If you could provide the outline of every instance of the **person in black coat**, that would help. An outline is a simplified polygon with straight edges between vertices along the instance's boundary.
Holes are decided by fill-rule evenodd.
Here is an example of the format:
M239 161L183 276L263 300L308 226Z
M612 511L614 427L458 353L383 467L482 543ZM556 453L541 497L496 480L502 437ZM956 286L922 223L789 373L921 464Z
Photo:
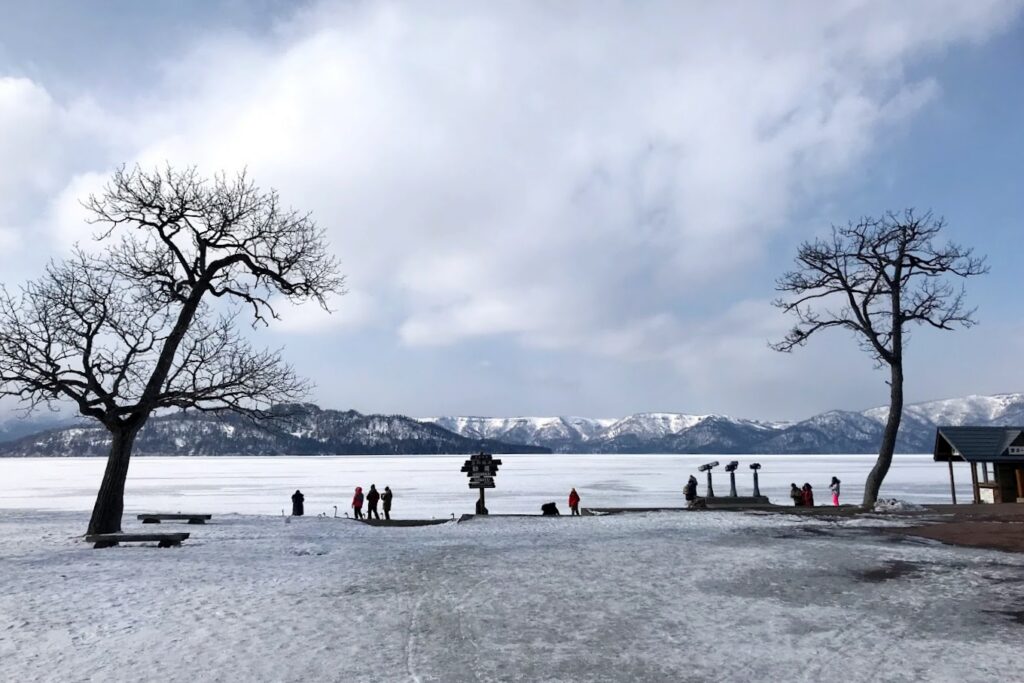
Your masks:
M372 483L370 489L366 496L367 508L367 519L380 519L377 509L377 505L380 498L380 494Z
M803 506L803 493L801 489L797 487L795 483L791 483L791 487L790 496L794 503L794 506Z
M693 502L697 497L697 481L696 476L690 475L689 479L684 488L684 497L687 502Z
M296 490L294 494L291 496L292 504L292 516L304 516L304 496L300 490Z
M384 517L386 520L390 520L390 512L392 504L393 494L389 487L385 486L381 499L383 507Z

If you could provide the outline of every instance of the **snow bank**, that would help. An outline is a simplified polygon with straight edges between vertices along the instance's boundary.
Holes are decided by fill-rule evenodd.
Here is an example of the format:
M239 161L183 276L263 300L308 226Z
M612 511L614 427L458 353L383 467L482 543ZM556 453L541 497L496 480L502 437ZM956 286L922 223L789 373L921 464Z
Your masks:
M899 512L920 511L926 509L922 506L906 501L893 498L888 499L879 499L876 503L873 509L876 512Z

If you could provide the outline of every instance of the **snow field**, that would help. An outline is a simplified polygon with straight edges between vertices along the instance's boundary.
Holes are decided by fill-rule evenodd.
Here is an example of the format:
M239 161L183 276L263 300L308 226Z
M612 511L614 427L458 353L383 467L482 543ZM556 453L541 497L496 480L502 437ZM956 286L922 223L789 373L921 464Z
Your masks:
M1000 610L1024 599L1024 558L891 536L840 521L715 512L683 512L554 519L492 518L420 528L374 528L346 520L225 515L206 526L172 526L194 533L181 549L134 547L93 550L72 536L86 524L84 513L5 510L0 513L0 561L5 589L0 596L0 680L165 681L744 681L957 681L990 680L1015 667L1022 626Z

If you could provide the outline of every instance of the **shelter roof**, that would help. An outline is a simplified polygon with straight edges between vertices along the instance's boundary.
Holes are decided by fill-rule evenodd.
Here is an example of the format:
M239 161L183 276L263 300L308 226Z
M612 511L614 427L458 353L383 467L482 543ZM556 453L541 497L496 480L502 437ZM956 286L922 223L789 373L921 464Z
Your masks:
M971 426L949 427L937 427L934 454L934 460L939 461L996 462L1015 462L1024 463L1024 438L1018 446L1012 446L1024 432L1024 427L993 426Z

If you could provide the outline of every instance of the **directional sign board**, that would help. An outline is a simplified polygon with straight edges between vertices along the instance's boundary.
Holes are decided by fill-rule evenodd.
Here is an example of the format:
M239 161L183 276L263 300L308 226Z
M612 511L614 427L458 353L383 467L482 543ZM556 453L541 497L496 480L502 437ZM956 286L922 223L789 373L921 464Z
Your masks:
M469 476L469 487L478 489L489 488L495 488L494 478L502 462L500 459L495 459L489 454L481 453L473 456L468 460L466 460L461 470Z

